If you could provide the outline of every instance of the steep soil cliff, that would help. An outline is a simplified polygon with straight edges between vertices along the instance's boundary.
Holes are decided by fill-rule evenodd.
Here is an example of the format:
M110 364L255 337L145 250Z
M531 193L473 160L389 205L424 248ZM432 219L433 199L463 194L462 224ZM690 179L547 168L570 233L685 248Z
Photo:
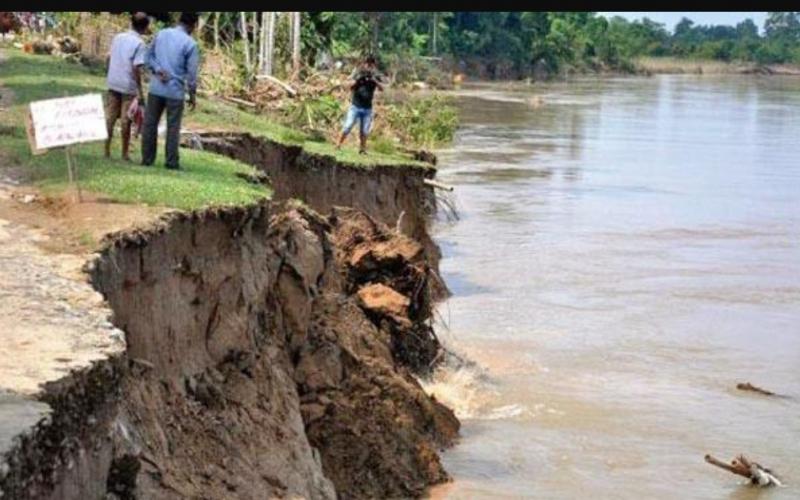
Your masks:
M219 498L254 499L278 497L335 498L418 497L431 485L448 480L437 453L457 438L459 423L451 411L424 392L414 376L426 374L441 357L441 348L431 326L433 305L446 289L437 274L438 249L426 233L427 219L434 209L432 191L422 181L434 174L427 168L377 167L369 171L245 136L234 136L219 143L221 150L240 144L226 154L247 155L269 175L279 198L302 198L305 202L273 203L165 215L147 230L113 233L86 271L113 311L113 324L125 334L126 350L48 384L38 398L50 405L50 416L19 436L11 450L0 458L0 498L75 499L107 497L125 499Z
M344 497L418 496L426 487L447 479L435 450L452 442L459 427L453 413L425 394L411 373L431 363L440 347L426 323L431 317L425 289L428 274L419 245L359 212L341 209L326 219L297 205L284 210L261 206L172 216L150 232L118 236L97 261L91 275L114 311L114 323L127 333L128 355L138 368L122 382L123 402L119 419L125 422L141 466L136 489L145 498L209 495L214 498L300 495L313 498ZM364 287L378 282L404 298L407 307L390 314L357 293ZM366 260L394 259L394 267L380 265L382 276L366 277Z
M432 266L438 268L440 252L428 233L428 224L437 207L432 188L424 184L425 179L432 179L436 172L434 167L422 164L361 166L341 163L332 157L308 152L299 146L285 145L263 137L257 137L247 133L205 133L186 138L185 143L248 163L265 172L274 191L274 200L299 199L320 213L329 213L335 205L359 209L391 227L399 227L400 231L421 243Z

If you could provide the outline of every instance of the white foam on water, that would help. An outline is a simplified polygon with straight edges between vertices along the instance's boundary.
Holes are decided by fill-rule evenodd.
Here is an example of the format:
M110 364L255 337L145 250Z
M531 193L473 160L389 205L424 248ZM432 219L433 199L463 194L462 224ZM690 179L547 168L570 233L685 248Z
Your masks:
M425 391L453 410L459 419L492 420L511 419L524 416L530 416L534 414L525 405L513 403L509 404L502 404L499 400L500 392L485 369L474 363L453 359L446 363L434 373L429 380L419 380Z
M516 404L511 404L494 408L484 415L477 418L481 420L496 420L509 419L526 415L530 412L522 405Z
M496 396L496 392L491 389L486 381L481 379L477 367L467 366L456 367L444 366L436 371L430 379L420 381L425 391L453 410L458 418L463 419L474 418L479 415L486 405L487 401Z

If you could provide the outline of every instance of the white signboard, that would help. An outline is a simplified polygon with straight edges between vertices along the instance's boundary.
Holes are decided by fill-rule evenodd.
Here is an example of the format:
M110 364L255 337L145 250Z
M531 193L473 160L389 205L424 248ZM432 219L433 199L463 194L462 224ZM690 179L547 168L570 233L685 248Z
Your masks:
M30 107L36 148L41 150L78 143L105 140L107 136L106 122L102 96L98 94L88 94L79 96L53 99L31 102Z

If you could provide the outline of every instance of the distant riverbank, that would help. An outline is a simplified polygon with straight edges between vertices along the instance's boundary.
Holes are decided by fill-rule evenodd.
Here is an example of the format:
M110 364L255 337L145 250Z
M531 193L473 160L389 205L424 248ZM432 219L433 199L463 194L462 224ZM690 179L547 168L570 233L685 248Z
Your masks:
M500 77L493 76L490 72L475 70L474 66L471 71L460 75L451 68L446 69L450 74L459 76L459 81L483 82L483 83L516 81L533 82L569 80L577 77L581 78L585 77L646 76L660 74L699 74L714 75L737 74L800 76L800 64L760 64L755 62L735 61L730 62L708 59L666 57L644 57L634 58L618 68L601 67L591 68L578 68L574 67L564 68L557 73L550 74L544 71L538 74L519 74L509 70L499 73ZM450 88L450 86L444 86L440 88Z
M668 57L642 57L633 61L638 72L646 74L757 74L796 75L800 76L800 66L789 64L776 64L764 65L752 62L730 62L706 59L691 59Z

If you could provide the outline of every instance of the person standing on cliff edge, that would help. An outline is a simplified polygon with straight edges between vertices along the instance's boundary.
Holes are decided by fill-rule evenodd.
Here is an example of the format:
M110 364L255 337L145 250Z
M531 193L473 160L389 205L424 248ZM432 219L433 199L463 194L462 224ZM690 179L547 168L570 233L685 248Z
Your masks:
M374 56L368 55L361 64L350 76L352 94L351 105L345 118L342 131L335 148L339 149L357 121L360 125L360 154L366 154L366 147L367 139L371 126L373 115L372 108L374 93L376 89L383 91L380 75L376 72L376 60Z
M190 111L195 109L199 58L198 45L191 36L198 22L198 13L182 12L177 26L162 30L157 34L148 51L146 63L153 76L151 80L145 115L142 137L142 165L149 166L154 163L157 149L157 133L158 123L165 109L167 117L166 150L165 166L169 169L179 170L179 143L185 93L188 89L189 97L188 102Z
M138 97L140 103L144 103L144 94L142 82L141 68L145 62L147 48L141 36L148 32L150 20L144 12L136 12L131 17L131 30L118 34L113 38L108 59L107 88L107 125L108 137L105 143L105 157L109 158L114 127L117 120L121 120L122 159L130 162L129 152L131 129L131 121L128 115L128 110L134 98Z

